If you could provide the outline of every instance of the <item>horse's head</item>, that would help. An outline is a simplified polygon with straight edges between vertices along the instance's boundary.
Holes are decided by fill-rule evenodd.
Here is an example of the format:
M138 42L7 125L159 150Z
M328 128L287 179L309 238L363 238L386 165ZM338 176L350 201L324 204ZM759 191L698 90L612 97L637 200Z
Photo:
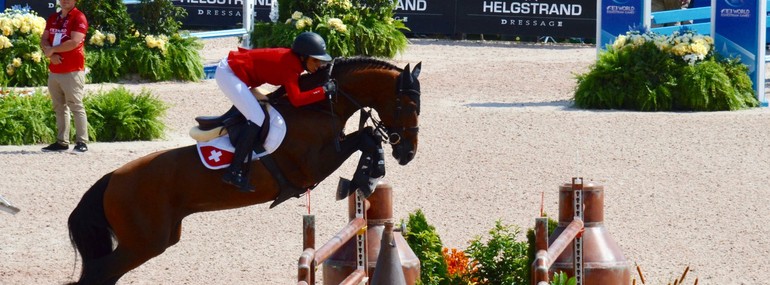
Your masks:
M375 123L382 134L386 136L393 149L392 155L402 165L406 165L415 157L418 141L418 118L420 111L420 83L418 79L421 69L421 62L411 69L409 63L403 70L389 63L372 58L364 57L340 58L323 67L313 74L303 76L300 81L300 86L302 90L313 88L322 84L331 78L337 81L338 90L333 109L343 118L347 119L354 113L364 107L370 107L376 110L382 123Z
M393 149L392 154L394 158L398 160L399 164L404 165L408 164L415 156L417 150L418 140L418 117L420 113L420 83L418 79L421 69L421 63L418 63L411 72L409 63L404 69L397 78L395 102L393 102L393 114L391 117L380 113L383 123L388 131L388 139Z

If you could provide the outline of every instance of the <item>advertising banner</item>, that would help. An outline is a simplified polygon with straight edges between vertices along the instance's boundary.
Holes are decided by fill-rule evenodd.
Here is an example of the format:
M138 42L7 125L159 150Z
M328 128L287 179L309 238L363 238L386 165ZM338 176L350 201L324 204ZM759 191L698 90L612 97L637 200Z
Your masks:
M766 18L766 0L712 0L712 32L715 50L722 55L730 57L739 57L742 62L748 66L749 75L753 82L755 93L763 106L767 106L767 99L765 95L765 58Z
M454 34L454 28L455 8L458 0L397 0L397 4L394 17L403 21L410 30L404 33L423 34Z
M244 0L172 0L174 5L185 8L188 14L187 18L182 21L184 27L211 27L228 28L240 26L243 20L243 10ZM255 0L255 21L269 21L269 14L271 5L273 0Z
M546 36L566 38L572 37L583 38L594 38L596 29L596 14L597 0L496 0L491 1L475 0L458 0L457 5L456 33L517 35L528 36Z
M597 51L603 49L608 44L612 44L618 35L623 35L634 27L642 27L649 22L644 19L645 15L649 15L649 13L645 13L645 9L649 9L650 1L634 0L598 0L600 8L596 35L597 41ZM648 4L645 6L645 1Z

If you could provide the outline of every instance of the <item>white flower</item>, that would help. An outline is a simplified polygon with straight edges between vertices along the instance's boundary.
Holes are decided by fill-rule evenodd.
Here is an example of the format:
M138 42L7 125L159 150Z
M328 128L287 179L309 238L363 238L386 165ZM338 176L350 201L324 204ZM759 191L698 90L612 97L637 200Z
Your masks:
M623 35L619 35L616 39L612 46L614 48L612 49L618 50L620 49L626 44L627 36Z
M296 11L292 14L291 18L294 20L299 20L303 17L303 13L298 11Z
M347 31L347 27L346 26L341 19L337 18L332 18L328 19L327 24L330 28L343 33Z

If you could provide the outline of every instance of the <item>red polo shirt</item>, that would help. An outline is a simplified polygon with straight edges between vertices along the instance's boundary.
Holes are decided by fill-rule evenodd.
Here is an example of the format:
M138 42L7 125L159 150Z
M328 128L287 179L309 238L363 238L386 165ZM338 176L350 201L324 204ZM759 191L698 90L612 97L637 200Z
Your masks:
M61 17L61 13L55 13L48 17L45 29L48 33L48 39L52 46L57 45L54 41L59 33L60 37L59 44L71 39L71 33L76 31L87 35L88 25L85 15L75 7L65 17ZM52 73L66 73L85 70L85 57L84 44L82 41L75 49L65 52L58 53L62 58L62 64L49 64L49 68Z
M238 78L251 88L260 86L266 83L274 85L283 86L286 90L289 101L293 106L298 107L317 102L324 99L324 92L322 87L318 87L314 89L303 92L301 92L298 83L300 75L304 71L299 57L287 48L264 48L262 49L240 49L237 51L231 51L228 56L228 64Z

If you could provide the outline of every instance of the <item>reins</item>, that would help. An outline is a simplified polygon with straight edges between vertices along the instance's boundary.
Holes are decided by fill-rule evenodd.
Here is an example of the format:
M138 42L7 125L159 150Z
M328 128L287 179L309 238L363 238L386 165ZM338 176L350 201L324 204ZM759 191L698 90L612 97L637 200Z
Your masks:
M402 125L399 131L392 131L384 125L381 121L376 119L372 114L372 108L363 106L353 97L338 86L337 93L348 99L361 113L359 123L359 129L363 129L367 121L370 121L374 127L375 131L380 134L382 138L382 142L386 142L392 145L400 143L403 131L411 130L417 132L419 131L419 126L406 127ZM395 116L396 120L401 120L401 112L403 108L401 98L401 96L408 96L412 98L419 98L420 92L414 89L402 89L399 87L396 93L396 107ZM336 80L332 78L332 72L336 59L331 62L328 74L328 78L335 81L336 85ZM334 114L333 108L334 102L331 95L328 98L331 113ZM397 86L401 86L402 77L399 77L397 81ZM338 151L339 151L339 141L334 141ZM333 120L333 126L336 130L336 120ZM417 111L419 114L419 106Z

